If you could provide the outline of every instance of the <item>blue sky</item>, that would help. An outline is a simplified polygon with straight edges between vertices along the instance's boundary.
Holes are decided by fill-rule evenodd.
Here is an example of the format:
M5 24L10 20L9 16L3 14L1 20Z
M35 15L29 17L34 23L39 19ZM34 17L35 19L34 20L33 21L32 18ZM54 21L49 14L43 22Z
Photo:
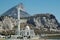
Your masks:
M45 13L49 13L55 15L59 22L60 22L60 0L0 0L0 15L9 9L18 4L22 2L24 5L26 11L30 14Z

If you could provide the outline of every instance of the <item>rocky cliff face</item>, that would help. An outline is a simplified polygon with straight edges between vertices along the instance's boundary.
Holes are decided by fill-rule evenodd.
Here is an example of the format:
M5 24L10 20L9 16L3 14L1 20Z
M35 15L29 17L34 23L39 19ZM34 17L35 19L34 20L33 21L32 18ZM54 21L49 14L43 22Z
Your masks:
M30 26L31 29L34 29L34 30L36 34L40 34L40 33L58 33L59 32L60 33L60 31L54 31L52 32L50 31L50 29L55 29L55 30L57 29L58 30L58 27L60 27L60 25L56 18L53 14L37 14L29 17L24 17L21 19L22 20L22 19L26 19L27 23L23 23L20 25L21 26L21 28L24 28L28 24ZM6 23L8 24L8 22L9 22L9 24L11 24L11 22L9 21L10 19L9 20L7 19L6 20L8 20L8 21L3 22L5 23L6 26ZM14 24L16 24L16 22L15 21L17 20L14 20L14 18L13 17L11 21L13 21ZM2 22L4 21L4 17L1 17L0 20ZM47 31L44 30L45 27L47 29ZM17 28L17 26L15 25L14 28ZM6 29L9 29L6 27ZM8 17L8 16L7 16ZM2 21L1 20L2 20ZM15 22L15 23L14 22ZM4 26L5 27L5 26ZM10 27L10 26L9 26ZM16 26L16 27L15 27Z
M33 25L37 27L38 28L42 28L40 27L45 28L51 28L56 29L59 25L59 24L55 16L51 14L37 14L35 15L30 17L28 21L26 22Z

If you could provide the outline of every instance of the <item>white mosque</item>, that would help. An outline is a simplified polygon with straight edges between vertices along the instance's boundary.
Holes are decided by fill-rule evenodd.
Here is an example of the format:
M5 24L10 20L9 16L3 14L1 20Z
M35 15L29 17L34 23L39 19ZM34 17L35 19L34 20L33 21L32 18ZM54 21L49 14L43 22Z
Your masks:
M21 29L20 24L23 22L27 23L25 22L28 20L24 20L23 18L23 20L19 18L21 17L20 14L21 13L20 10L21 10L25 11L23 7L21 5L23 4L20 5L19 4L16 8L18 12L17 11L18 16L17 14L17 19L14 19L12 17L10 18L7 16L5 17L2 23L0 23L1 27L0 28L0 29L5 30L1 28L3 26L4 26L6 31L8 29L9 30L13 30L14 25L17 25L18 27L15 31L15 35L10 35L10 38L13 39L22 39L27 40L25 39L33 38L35 35L35 33L33 29L32 30L28 24L27 24L24 29ZM5 37L8 38L8 36ZM16 21L17 20L17 23ZM1 25L2 24L4 25Z
M16 35L11 35L11 38L23 38L21 39L27 38L31 38L35 36L34 30L31 30L29 26L27 24L25 28L26 29L20 29L20 13L21 7L19 6L17 7L18 13L18 29L16 31Z

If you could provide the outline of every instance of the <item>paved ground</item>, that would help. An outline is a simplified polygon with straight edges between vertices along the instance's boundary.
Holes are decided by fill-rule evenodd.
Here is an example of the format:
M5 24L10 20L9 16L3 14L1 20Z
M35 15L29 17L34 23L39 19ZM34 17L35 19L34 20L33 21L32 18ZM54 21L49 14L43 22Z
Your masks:
M26 39L29 40L60 40L60 39ZM0 39L1 40L24 40L22 39Z

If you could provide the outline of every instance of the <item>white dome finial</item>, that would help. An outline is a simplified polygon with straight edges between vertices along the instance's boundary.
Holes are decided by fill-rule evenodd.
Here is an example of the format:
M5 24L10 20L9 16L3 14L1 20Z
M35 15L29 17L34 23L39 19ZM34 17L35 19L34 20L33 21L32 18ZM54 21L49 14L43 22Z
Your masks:
M30 30L30 28L27 24L26 29Z

